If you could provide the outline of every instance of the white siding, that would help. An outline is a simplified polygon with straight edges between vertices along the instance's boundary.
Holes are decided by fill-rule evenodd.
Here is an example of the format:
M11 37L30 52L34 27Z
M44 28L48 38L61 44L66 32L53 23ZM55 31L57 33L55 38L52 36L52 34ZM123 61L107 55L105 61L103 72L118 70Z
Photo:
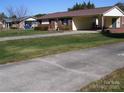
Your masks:
M114 8L111 10L105 13L104 16L123 16L123 13L115 7L116 8Z
M42 22L42 24L49 24L49 22Z
M42 20L42 24L49 24L49 20Z

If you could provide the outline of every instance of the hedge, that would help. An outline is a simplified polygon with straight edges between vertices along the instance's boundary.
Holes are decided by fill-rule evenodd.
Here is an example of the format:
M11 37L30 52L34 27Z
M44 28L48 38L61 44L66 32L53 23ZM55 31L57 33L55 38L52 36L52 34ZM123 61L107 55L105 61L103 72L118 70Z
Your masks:
M47 31L48 31L48 25L39 25L39 26L34 28L34 30Z

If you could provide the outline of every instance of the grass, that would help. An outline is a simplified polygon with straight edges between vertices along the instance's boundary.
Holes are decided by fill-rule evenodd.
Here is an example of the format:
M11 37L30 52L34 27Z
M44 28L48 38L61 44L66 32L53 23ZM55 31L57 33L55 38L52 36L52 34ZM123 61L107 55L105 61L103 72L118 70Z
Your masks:
M124 92L124 68L120 68L122 69L119 69L115 71L109 75L106 76L100 80L99 80L88 85L84 87L79 91L84 92Z
M27 35L40 34L45 34L49 32L47 31L42 31L28 30L18 30L20 31L16 30L8 30L4 31L0 31L0 37L4 37L13 36L18 36Z
M46 38L30 39L21 40L7 41L0 42L0 64L4 64L10 62L16 62L21 60L25 60L27 59L39 57L48 55L55 54L68 51L77 50L87 48L94 47L107 44L118 42L123 42L124 40L123 38L113 38L102 35L103 34L86 34L74 35L66 36L50 37Z

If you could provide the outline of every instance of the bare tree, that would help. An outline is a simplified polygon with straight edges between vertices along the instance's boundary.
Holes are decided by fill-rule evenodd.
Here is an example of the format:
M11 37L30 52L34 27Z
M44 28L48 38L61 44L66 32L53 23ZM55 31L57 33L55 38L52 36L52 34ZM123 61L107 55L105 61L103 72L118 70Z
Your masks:
M27 16L28 10L26 7L23 6L19 6L21 7L16 8L15 15L19 18Z
M15 16L15 9L11 6L10 6L6 8L7 14L8 12L9 17L11 17Z
M15 17L19 18L27 16L28 10L26 7L22 6L17 7L15 8L11 6L7 7L6 9L9 16L10 17L14 17L15 19Z

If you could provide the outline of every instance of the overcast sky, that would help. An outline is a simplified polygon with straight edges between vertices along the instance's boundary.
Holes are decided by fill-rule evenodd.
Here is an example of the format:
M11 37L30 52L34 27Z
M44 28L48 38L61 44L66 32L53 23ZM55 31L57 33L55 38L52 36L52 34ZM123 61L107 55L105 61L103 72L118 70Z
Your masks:
M1 1L0 4L0 12L2 12L6 11L6 7L11 6L16 7L20 6L24 6L28 8L30 16L31 15L32 15L40 13L49 13L61 11L65 11L70 7L72 7L76 2L80 3L78 2L84 2L82 1L88 2L89 0L0 0ZM119 1L123 1L121 0L90 0L91 2L96 3L94 4L98 7L109 6L113 5Z

